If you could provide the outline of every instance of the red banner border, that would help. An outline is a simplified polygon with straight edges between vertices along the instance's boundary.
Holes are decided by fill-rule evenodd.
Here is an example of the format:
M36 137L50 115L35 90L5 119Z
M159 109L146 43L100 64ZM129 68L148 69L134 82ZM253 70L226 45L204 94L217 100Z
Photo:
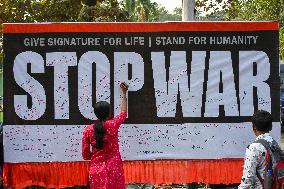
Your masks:
M108 23L7 23L3 24L3 33L32 33L69 32L129 32L171 32L194 31L212 31L210 32L219 31L256 31L275 30L279 30L279 25L277 21L246 22L240 22L181 22L149 23L122 22Z

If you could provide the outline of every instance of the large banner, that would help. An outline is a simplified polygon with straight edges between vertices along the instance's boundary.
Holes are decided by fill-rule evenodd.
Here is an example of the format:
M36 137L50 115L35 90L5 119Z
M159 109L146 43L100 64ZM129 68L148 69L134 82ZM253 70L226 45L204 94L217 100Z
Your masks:
M4 24L4 140L5 162L81 161L81 138L84 127L96 119L93 106L98 101L104 100L111 104L113 117L119 113L121 100L119 85L123 80L129 85L128 100L128 118L119 131L120 150L124 160L237 158L244 156L246 146L254 139L250 121L255 110L267 110L273 114L273 129L272 134L278 141L280 137L279 86L278 26L276 22L190 22L186 23L73 23L43 24Z

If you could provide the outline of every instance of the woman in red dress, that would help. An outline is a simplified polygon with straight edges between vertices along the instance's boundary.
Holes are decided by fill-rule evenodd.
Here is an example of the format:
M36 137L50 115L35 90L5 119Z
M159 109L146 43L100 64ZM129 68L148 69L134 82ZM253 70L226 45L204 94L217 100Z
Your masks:
M111 112L109 103L102 101L96 103L94 109L96 115L98 119L94 124L89 125L84 129L82 141L82 155L84 160L90 160L89 178L90 184L90 189L125 189L125 183L124 179L123 166L121 156L119 151L118 136L118 131L119 127L125 120L127 116L126 93L128 87L124 82L120 85L122 93L122 102L121 113L113 119L110 119ZM90 151L90 144L92 149Z

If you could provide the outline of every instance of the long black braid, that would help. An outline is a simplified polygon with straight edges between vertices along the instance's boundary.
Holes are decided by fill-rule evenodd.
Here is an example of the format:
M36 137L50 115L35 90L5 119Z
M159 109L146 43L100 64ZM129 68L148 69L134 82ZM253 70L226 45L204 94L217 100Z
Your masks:
M101 101L96 103L94 108L95 112L96 117L97 115L98 121L93 125L94 129L94 137L96 141L96 144L93 146L98 149L102 149L104 144L104 143L103 139L106 133L106 131L103 125L103 122L109 117L110 113L110 104L104 101Z

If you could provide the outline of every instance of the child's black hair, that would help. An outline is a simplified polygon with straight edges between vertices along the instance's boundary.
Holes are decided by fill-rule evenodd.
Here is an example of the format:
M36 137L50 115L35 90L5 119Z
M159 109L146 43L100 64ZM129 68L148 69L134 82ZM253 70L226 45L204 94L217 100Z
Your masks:
M272 130L272 116L269 112L262 110L258 110L260 111L256 111L252 117L252 122L255 126L257 131L266 132L268 132Z

